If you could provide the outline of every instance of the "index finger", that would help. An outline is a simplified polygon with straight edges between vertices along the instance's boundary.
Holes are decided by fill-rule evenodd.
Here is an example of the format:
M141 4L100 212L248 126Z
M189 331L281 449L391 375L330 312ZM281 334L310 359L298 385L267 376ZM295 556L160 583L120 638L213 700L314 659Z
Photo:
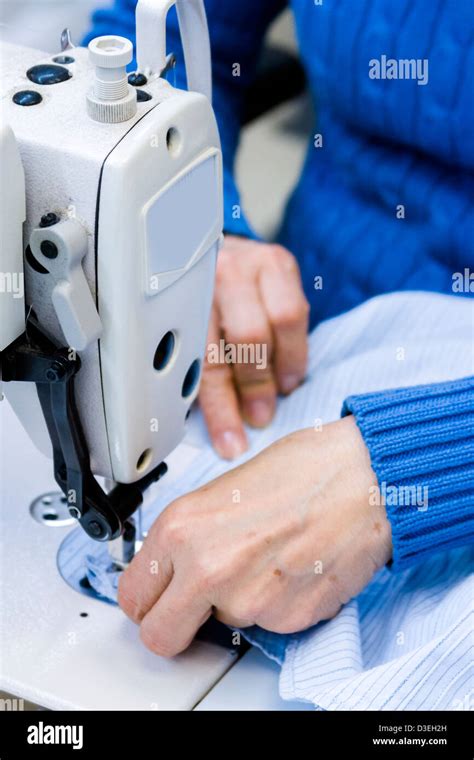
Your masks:
M229 365L210 361L210 354L206 352L199 394L199 401L211 440L219 455L226 459L232 459L243 453L247 447L247 440L240 412L238 399L233 377L232 369ZM208 347L214 345L218 346L221 335L219 326L220 322L217 308L214 304L208 334Z
M309 305L305 297L297 264L293 257L283 249L276 249L284 253L278 253L260 272L260 292L272 325L274 334L274 351L273 364L279 390L284 393L288 393L295 389L304 378L307 366L308 348Z

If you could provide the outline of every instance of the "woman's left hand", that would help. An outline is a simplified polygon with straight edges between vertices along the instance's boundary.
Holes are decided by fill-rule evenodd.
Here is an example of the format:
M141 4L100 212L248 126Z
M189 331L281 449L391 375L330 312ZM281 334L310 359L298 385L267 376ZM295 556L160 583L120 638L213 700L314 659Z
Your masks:
M298 632L335 615L343 604L359 593L391 556L391 532L384 506L373 497L378 484L363 440L353 417L348 416L319 430L306 429L285 437L249 461L169 505L154 524L142 548L123 575L119 588L119 603L128 616L141 626L141 637L146 646L162 656L175 656L190 644L199 628L211 614L231 626L244 627L256 624L268 630L283 633Z

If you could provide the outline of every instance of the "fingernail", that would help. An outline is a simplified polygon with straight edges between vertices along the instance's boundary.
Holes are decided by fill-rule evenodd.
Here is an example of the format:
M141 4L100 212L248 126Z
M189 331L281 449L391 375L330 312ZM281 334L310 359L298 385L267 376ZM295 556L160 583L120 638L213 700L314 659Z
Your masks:
M281 390L285 393L289 393L296 388L299 384L299 378L297 375L293 375L285 375L281 378L280 383Z
M273 415L273 406L266 401L260 400L256 400L246 403L245 408L246 413L253 424L257 426L264 426L269 423Z
M233 459L243 454L247 447L245 439L238 433L234 431L226 431L217 435L214 441L214 445L217 452L222 458L229 459Z

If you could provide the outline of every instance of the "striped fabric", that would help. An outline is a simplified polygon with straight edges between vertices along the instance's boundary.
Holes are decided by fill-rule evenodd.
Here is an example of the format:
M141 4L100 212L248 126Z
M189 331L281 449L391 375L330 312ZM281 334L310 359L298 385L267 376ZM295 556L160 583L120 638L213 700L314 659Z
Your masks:
M410 570L397 575L384 568L364 591L341 610L335 619L317 626L306 633L293 636L282 642L273 635L256 629L249 637L265 652L283 665L280 681L280 694L285 699L311 701L320 709L335 710L437 710L473 709L474 705L474 609L473 548L468 547L439 555Z
M466 709L474 705L473 630L474 607L473 548L467 545L433 555L414 566L398 572L384 567L358 597L347 604L332 621L324 622L303 633L289 636L270 633L256 627L243 631L248 638L282 666L279 691L284 699L311 701L319 709L403 710L408 709ZM280 402L274 423L268 430L250 432L251 450L241 461L290 431L337 419L345 398L377 390L448 381L472 374L474 302L470 299L423 293L402 293L377 297L350 312L320 325L311 335L308 380L299 390ZM147 525L169 502L229 469L229 464L219 460L206 443L207 437L200 415L195 414L187 440L170 458L170 473L156 488L157 499L143 516ZM100 595L112 602L116 596L117 577L110 570L105 547L89 540L81 531L70 533L57 562L64 575L74 585L78 568L88 565L90 582Z

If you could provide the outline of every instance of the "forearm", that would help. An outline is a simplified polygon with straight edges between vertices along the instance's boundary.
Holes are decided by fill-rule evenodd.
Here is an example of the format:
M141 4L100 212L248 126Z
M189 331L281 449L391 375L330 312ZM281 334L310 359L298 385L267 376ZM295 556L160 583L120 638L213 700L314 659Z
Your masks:
M474 376L455 381L349 397L344 403L343 414L353 413L370 454L372 467L376 474L392 529L394 569L403 569L434 553L469 543L474 539Z

